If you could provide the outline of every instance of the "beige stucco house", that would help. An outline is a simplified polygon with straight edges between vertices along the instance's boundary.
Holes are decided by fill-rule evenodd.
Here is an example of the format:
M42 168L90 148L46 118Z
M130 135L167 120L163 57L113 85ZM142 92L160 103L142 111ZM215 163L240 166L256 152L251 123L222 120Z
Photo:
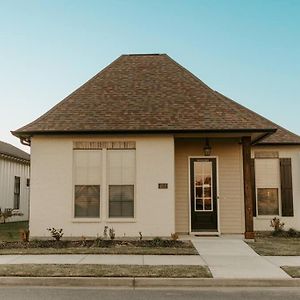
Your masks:
M104 226L114 227L117 236L137 236L140 231L145 236L168 236L174 232L193 234L210 234L245 233L246 238L252 238L255 230L270 230L270 219L275 216L282 218L288 227L300 228L300 137L288 131L211 89L196 77L166 55L123 55L37 120L13 132L23 142L31 146L31 195L30 228L32 237L48 236L46 227L64 228L65 236L95 236L103 233Z

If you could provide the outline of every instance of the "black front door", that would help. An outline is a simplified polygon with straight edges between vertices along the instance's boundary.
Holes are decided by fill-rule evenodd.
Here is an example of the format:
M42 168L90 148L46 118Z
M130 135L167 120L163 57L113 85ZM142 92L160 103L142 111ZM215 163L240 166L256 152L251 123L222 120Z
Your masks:
M218 225L218 221L217 190L216 167L216 158L190 158L190 173L191 217L191 232L213 232L217 231Z

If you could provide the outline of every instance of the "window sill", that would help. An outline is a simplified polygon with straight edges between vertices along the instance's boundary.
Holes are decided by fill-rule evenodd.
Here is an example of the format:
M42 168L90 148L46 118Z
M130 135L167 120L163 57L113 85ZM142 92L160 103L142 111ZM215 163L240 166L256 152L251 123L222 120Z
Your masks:
M108 218L110 219L106 219L105 222L110 223L136 223L136 219L134 218Z
M73 218L72 221L72 223L100 223L101 221L101 219L99 218Z
M276 217L277 218L281 218L281 216L279 215L264 215L262 216L258 216L254 217L255 219L260 220L270 220Z

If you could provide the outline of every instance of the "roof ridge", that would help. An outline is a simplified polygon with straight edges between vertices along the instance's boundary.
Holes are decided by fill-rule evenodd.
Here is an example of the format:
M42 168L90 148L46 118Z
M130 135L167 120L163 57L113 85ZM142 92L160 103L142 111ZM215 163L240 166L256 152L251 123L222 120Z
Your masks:
M163 56L168 54L162 53L133 53L131 54L124 54L120 56Z

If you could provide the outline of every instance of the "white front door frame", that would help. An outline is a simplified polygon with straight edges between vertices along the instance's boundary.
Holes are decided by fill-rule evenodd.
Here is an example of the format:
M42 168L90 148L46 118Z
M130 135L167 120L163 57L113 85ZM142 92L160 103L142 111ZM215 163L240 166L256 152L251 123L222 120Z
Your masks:
M188 156L188 183L189 189L188 187L189 194L188 192L189 197L188 201L189 205L189 234L192 235L220 235L220 212L219 199L220 201L219 192L219 161L218 156ZM192 158L200 158L198 159L204 158L208 159L209 158L215 158L216 160L216 179L217 185L216 189L217 199L217 231L215 232L192 232L191 227L191 189L190 166L190 162Z

